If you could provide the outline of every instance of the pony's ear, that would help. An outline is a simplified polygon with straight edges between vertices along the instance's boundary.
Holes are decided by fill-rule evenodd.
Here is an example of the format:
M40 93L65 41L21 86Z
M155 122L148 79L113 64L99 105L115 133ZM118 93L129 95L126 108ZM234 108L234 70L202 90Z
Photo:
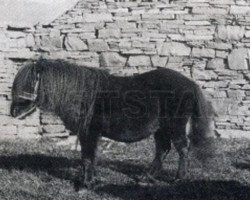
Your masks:
M46 61L46 59L45 59L41 56L38 58L39 59L34 62L35 68L36 73L38 74L42 73L44 66L44 65Z

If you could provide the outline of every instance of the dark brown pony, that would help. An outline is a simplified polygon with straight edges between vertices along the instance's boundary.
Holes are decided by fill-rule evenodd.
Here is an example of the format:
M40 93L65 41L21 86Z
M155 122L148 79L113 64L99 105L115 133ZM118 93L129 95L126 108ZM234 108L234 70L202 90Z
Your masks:
M156 150L154 159L150 167L148 174L152 177L161 169L163 160L171 148L171 143L173 143L180 157L177 178L184 178L186 173L186 161L188 152L189 140L191 145L198 147L202 153L202 157L205 159L211 150L211 145L210 138L214 136L210 126L211 122L211 106L207 102L198 85L178 72L168 69L161 68L138 75L127 77L119 77L111 75L107 72L100 69L90 68L84 66L80 66L61 60L52 60L40 59L37 61L26 65L18 72L13 83L11 113L12 117L18 117L22 118L31 113L37 107L43 110L55 112L62 119L66 127L74 133L78 135L81 146L82 163L83 171L81 182L88 187L93 180L95 157L98 140L101 136L110 138L117 141L126 142L137 142L154 134ZM191 127L188 134L186 132L187 123Z

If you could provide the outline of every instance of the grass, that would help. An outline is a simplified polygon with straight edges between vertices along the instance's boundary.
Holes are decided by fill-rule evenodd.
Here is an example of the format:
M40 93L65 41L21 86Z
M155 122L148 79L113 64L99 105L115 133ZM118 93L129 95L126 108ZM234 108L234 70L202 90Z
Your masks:
M98 157L97 170L100 183L95 190L82 192L75 192L73 185L73 181L79 168L80 160L80 153L65 147L59 147L51 140L44 139L37 141L4 141L0 142L0 200L46 200L91 199L124 199L122 200L133 199L139 200L146 199L219 199L238 199L242 200L246 199L250 199L250 150L249 141L245 140L221 140L217 142L218 149L215 158L203 168L195 159L191 158L191 162L189 170L189 175L186 180L175 182L174 177L176 172L178 157L174 149L168 156L164 163L164 169L159 175L157 184L151 185L139 185L134 181L135 177L140 177L146 170L153 156L153 144L152 139L145 140L141 142L127 145L125 146L114 143L108 152L101 144Z

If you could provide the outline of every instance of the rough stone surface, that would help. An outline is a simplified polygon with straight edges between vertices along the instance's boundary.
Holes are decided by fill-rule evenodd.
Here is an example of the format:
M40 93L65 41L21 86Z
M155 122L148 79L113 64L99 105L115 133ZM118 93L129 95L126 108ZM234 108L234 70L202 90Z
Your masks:
M249 55L248 52L250 51L244 48L239 48L241 49L234 49L230 54L228 57L229 68L233 70L248 70L249 68Z
M95 52L99 52L106 51L110 48L109 47L106 41L102 40L103 39L99 39L97 40L88 40L89 50Z
M168 43L164 43L160 48L160 55L167 56L176 56L174 55L179 56L186 56L190 55L191 49L184 44L182 43L174 42L170 42Z
M199 57L214 58L215 56L215 50L207 48L193 48L192 53L193 56L195 57Z
M56 51L60 49L62 49L63 43L63 37L54 37L46 36L42 36L40 42L40 49L44 51Z
M0 26L0 125L1 137L15 138L20 136L20 131L29 138L37 129L42 130L42 135L54 137L66 137L70 134L64 129L62 121L49 114L38 113L25 120L12 119L9 115L9 109L11 97L11 88L14 77L24 61L35 59L42 55L51 58L67 59L71 62L92 67L107 67L111 73L118 75L131 75L145 72L160 67L171 68L196 81L201 87L212 102L219 114L215 124L217 130L225 130L225 136L228 130L241 130L235 134L250 134L250 120L244 120L246 116L250 115L250 66L249 62L250 38L250 2L245 0L216 0L212 1L204 0L180 0L169 3L165 1L155 0L149 2L145 1L118 1L110 0L104 1L92 0L88 1L80 0L75 7L49 24L32 27L12 26Z
M65 127L62 125L44 125L43 128L44 132L49 133L64 133L65 131Z
M151 60L154 68L155 67L165 67L167 63L168 59L168 57L153 56L152 55Z
M122 56L117 53L113 52L108 52L104 53L101 53L100 59L100 63L101 67L105 67L110 68L114 67L115 68L121 68L125 66L127 59L127 58Z
M211 70L221 70L225 69L225 64L224 59L218 58L217 58L210 60L207 64L206 69Z
M245 31L244 27L238 26L219 26L218 29L218 38L224 40L237 40L235 41L242 39L244 35Z
M103 21L108 22L112 21L112 17L111 13L93 13L95 14L89 13L87 13L83 15L83 20L88 23L92 22L96 22Z
M149 56L130 56L129 60L128 61L128 66L133 67L151 67L151 61Z
M72 51L80 51L87 50L88 48L87 44L84 41L77 37L66 37L64 44L67 50Z
M121 34L120 29L103 29L99 30L99 38L120 38Z

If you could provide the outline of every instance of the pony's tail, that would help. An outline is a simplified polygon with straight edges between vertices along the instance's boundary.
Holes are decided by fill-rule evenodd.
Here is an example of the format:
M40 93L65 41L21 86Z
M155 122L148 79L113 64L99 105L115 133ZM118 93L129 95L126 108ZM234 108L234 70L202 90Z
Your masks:
M198 86L196 86L195 93L196 97L196 101L194 102L193 113L191 120L191 124L192 130L189 136L191 144L191 147L193 147L194 152L196 156L201 162L205 162L206 161L214 155L214 140L215 136L213 128L213 118L215 114L211 103L207 101L201 90Z

